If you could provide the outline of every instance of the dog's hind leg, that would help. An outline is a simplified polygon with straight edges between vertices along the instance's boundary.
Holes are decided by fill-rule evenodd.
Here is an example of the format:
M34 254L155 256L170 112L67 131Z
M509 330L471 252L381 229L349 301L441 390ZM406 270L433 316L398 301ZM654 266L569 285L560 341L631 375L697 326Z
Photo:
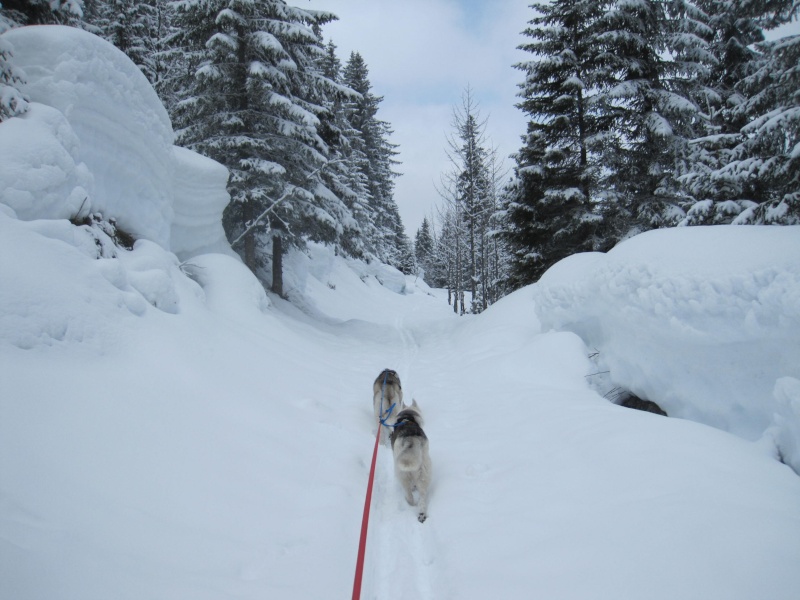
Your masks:
M427 518L427 485L418 485L417 490L419 498L417 503L418 513L418 519L420 523L424 522Z
M426 459L423 463L419 476L415 483L418 494L418 501L417 505L418 509L418 519L422 524L427 518L428 489L430 484L431 470L430 460Z
M414 506L418 503L417 502L413 494L415 487L415 483L413 478L411 474L406 472L399 475L398 473L400 481L405 493L405 498L409 505Z

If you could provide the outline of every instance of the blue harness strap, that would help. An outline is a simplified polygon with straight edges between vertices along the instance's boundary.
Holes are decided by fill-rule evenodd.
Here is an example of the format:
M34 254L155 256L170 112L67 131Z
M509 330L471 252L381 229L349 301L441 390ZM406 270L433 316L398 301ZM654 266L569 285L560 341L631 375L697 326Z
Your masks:
M395 425L390 425L386 423L386 422L391 415L397 403L394 403L385 411L380 419L380 423L384 426L388 427L392 427Z
M381 390L381 415L379 419L380 424L386 427L392 427L392 425L388 425L386 422L391 415L397 403L393 403L386 411L383 411L384 398L384 394L386 383L388 377L389 369L385 369L383 382Z

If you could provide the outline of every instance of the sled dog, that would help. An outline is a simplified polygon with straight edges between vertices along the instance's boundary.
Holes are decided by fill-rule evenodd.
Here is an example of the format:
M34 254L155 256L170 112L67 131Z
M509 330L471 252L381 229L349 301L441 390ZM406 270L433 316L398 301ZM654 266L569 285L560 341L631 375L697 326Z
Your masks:
M427 518L427 496L432 468L429 453L429 444L428 439L422 428L422 416L416 401L412 399L412 405L403 409L398 414L391 435L391 442L394 459L395 473L404 489L407 502L418 509L418 519L422 524ZM417 491L417 499L414 498L414 491Z
M403 395L400 379L396 371L389 369L384 369L375 380L373 387L373 404L375 419L381 429L381 443L388 446L389 440L389 431L394 423L398 414L404 407L402 399ZM380 420L384 421L386 426L380 425Z

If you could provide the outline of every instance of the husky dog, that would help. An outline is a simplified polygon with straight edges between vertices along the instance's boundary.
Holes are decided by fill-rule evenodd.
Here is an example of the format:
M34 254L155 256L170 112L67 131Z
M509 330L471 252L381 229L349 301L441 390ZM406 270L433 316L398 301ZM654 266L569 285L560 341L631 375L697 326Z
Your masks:
M389 442L389 430L394 423L398 414L404 407L402 398L403 394L400 379L396 371L389 369L384 369L376 379L373 386L373 405L375 418L381 430L381 442L387 446ZM381 426L380 420L385 422L385 426Z
M418 507L418 519L422 524L427 518L427 495L432 469L429 453L429 444L428 439L422 428L422 416L416 401L412 399L412 405L401 410L397 415L393 430L391 434L391 442L394 458L395 472L405 491L405 498L410 505ZM416 491L419 499L415 500L413 492Z

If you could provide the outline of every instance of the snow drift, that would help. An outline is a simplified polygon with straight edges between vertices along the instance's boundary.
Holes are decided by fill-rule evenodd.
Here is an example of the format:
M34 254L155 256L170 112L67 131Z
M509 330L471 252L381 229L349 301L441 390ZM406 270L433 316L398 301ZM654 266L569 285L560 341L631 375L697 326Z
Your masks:
M226 251L227 244L221 224L221 213L230 198L226 192L227 170L218 163L173 146L174 135L167 112L143 74L123 52L92 34L69 26L31 26L7 31L2 37L13 46L13 61L25 79L22 89L32 102L28 114L0 123L0 201L11 207L22 220L68 218L100 213L107 219L115 219L119 227L136 237L148 239L184 258L202 251Z
M600 370L608 369L610 379L641 397L657 402L672 416L695 420L757 441L766 431L778 435L783 456L800 472L800 456L796 452L800 414L789 387L782 385L776 393L776 382L783 377L800 378L800 227L756 226L716 226L667 229L648 232L621 243L607 254L589 253L574 255L553 266L532 289L536 312L545 328L575 331L598 353ZM783 416L774 424L776 413Z

